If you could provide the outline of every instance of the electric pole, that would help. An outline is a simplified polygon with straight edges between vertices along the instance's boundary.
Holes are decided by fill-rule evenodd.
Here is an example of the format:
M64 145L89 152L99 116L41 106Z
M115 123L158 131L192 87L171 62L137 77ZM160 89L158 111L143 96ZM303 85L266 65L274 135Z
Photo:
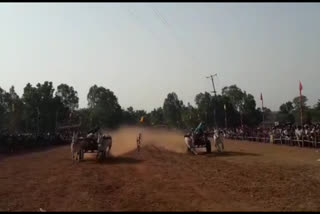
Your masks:
M215 99L216 97L216 92L214 82L214 77L218 75L216 74L212 75L211 75L205 78L210 78L212 82L213 87L213 91L212 92L214 93ZM217 128L216 119L216 108L215 101L213 102L214 106L214 113L213 111L214 115L214 124L215 128Z
M211 92L213 92L216 98L216 93L214 81L214 77L218 75L216 74L212 75L211 75L206 78L210 78L212 82L213 87L213 91Z

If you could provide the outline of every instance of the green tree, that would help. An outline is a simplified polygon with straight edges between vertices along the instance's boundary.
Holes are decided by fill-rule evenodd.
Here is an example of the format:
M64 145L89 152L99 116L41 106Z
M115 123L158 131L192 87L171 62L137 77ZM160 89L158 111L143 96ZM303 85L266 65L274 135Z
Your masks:
M133 107L129 106L131 107L129 107L125 110L122 110L122 123L129 124L127 125L132 125L136 123L137 122L135 117L135 113Z
M9 128L4 124L6 124L8 123L9 111L10 113L9 104L10 97L9 93L8 93L0 87L0 127L1 129L5 129Z
M308 100L306 96L302 95L301 98L301 105L302 109L303 123L308 122L311 120L309 110L310 110L306 103ZM298 96L294 98L292 102L294 107L293 112L294 117L296 122L300 123L301 119L300 118L300 97Z
M281 104L279 108L280 111L276 114L276 119L281 123L294 123L295 121L295 115L293 102L289 101L288 102Z
M56 111L56 117L57 121L68 124L71 123L75 123L75 120L74 122L76 116L75 111L77 109L79 105L79 100L77 91L75 91L73 87L66 84L60 84L57 88L57 90L55 94L55 98L60 100L61 104L62 103Z
M254 96L249 93L248 95L246 92L247 91L243 91L235 85L230 85L232 86L224 87L222 90L222 95L228 98L234 109L238 111L240 116L240 122L242 119L242 121L244 125L255 126L262 122L262 114L261 110L256 109L256 103L254 99Z
M319 111L320 111L320 99L318 99L318 101L315 107L316 110Z
M193 107L189 102L188 105L183 107L182 116L182 120L183 128L189 128L187 129L193 128L197 126L199 122L199 116L198 109Z
M164 118L168 125L172 126L179 127L182 125L181 122L181 116L183 104L183 102L179 100L177 94L173 92L168 94L166 99L164 100L163 109Z
M290 101L289 101L285 103L280 106L280 112L285 114L292 113L292 112L294 108L293 103Z
M272 114L272 112L269 108L265 107L263 107L264 120L267 121L269 120ZM260 108L257 109L262 112Z
M243 104L241 109L243 114L243 123L249 126L256 126L262 122L262 112L257 109L256 108L256 103L253 95L249 94L248 95L245 91L244 93L243 100Z
M160 106L159 108L152 110L149 115L150 119L150 123L153 125L160 125L164 123L164 117L163 110Z
M57 97L54 97L54 88L52 82L45 81L43 84L38 83L37 86L36 90L39 101L38 105L40 125L40 132L53 132L56 127L56 113L58 109L62 105L60 101Z
M203 93L200 93L196 95L195 100L195 104L196 102L199 118L200 120L206 122L207 126L212 126L214 123L214 115L213 117L214 108L212 100L212 96L207 92ZM199 120L198 123L200 122Z
M294 110L296 110L296 111L300 109L300 97L298 96L294 98L292 102L293 104ZM301 105L303 109L306 109L308 107L306 103L308 100L306 96L302 95L301 98L302 105Z
M309 110L312 123L313 122L320 122L320 110L317 110L317 108L313 108L315 109L311 109Z
M222 95L228 97L230 101L234 107L235 109L239 109L241 106L243 102L244 97L245 95L243 91L235 85L230 85L232 86L227 86L222 89Z
M90 113L90 109L86 108L81 108L83 109L79 109L78 108L77 113L79 116L81 124L81 130L83 131L87 131L92 128L90 122L91 124Z
M217 122L219 127L225 127L225 114L226 112L227 120L227 127L238 127L240 124L240 114L231 102L229 97L225 96L217 96L217 102L216 100L217 106ZM224 105L226 108L226 110L224 110Z
M34 88L29 82L24 89L24 92L22 98L24 105L25 103L24 114L24 120L26 124L26 129L30 131L43 133L46 132L51 132L55 130L56 126L56 120L57 110L63 106L60 99L58 97L54 97L54 90L52 82L45 81L43 84L38 83Z
M320 98L317 103L314 107L314 108L309 110L310 114L310 115L312 122L319 122L320 120Z
M96 84L89 89L89 92L87 96L89 109L90 109L90 114L91 126L95 126L108 127L112 128L118 126L121 121L122 112L117 98L112 91L103 87L98 87Z
M39 97L37 93L37 89L34 87L29 83L25 86L24 91L24 92L22 96L22 100L25 105L23 117L25 122L25 127L26 131L36 132L37 130L38 117L40 112L39 111L38 106L40 101Z
M225 114L226 112L227 120L227 127L238 127L240 124L240 114L231 102L229 97L225 96L221 96L220 102L219 107L220 105L218 116L219 114L219 123L218 121L219 127L225 127L225 122L224 120ZM226 108L226 110L224 110L224 105ZM222 108L223 106L223 110Z
M12 132L21 131L21 130L23 126L22 120L23 122L23 103L15 91L14 86L12 86L9 91L9 98L8 102L9 106L9 120L7 124L9 125L9 130L12 134Z
M73 87L66 84L61 84L57 87L56 96L60 98L63 105L67 107L72 111L76 110L78 108L79 104L79 100L77 91L75 91Z

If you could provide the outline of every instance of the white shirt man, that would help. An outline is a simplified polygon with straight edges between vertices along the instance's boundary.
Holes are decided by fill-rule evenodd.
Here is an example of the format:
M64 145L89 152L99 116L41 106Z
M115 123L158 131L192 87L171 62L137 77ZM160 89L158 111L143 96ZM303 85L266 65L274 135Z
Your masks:
M214 137L215 145L219 152L223 152L221 151L224 149L223 136L223 135L218 132L220 131L216 131L214 134ZM222 148L217 147L219 146L217 145L221 145ZM223 149L221 150L219 149Z
M295 133L296 136L299 141L302 137L302 133L303 133L302 129L296 128Z
M301 127L298 127L295 131L296 138L297 138L298 144L300 147L300 141L302 138L303 131Z

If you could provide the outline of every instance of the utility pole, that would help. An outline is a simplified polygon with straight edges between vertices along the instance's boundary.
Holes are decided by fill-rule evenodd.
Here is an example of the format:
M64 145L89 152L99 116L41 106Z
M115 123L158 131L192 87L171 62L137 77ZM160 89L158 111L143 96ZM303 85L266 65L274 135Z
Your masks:
M262 118L263 130L265 128L264 119L264 110L263 99L262 92L260 96L261 101L262 105L261 103L262 107L261 106L262 109Z
M226 104L224 104L225 118L225 129L227 129L227 113Z
M213 92L216 98L216 92L214 82L214 76L217 76L217 74L213 74L215 75L211 75L206 78L210 78L212 82L213 87L213 91L211 92Z
M210 78L212 82L213 87L213 91L212 91L214 94L216 99L216 92L214 82L214 77L218 75L216 74L212 75L211 75L205 78ZM216 108L215 101L213 102L214 106L214 113L213 111L214 115L214 124L215 128L217 128L216 119Z

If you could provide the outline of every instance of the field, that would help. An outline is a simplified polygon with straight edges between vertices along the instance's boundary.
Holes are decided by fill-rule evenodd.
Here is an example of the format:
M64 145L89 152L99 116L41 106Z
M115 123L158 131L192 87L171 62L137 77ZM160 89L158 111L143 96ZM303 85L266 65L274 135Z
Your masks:
M112 157L104 163L98 163L93 155L85 154L85 161L73 164L71 159L70 146L62 146L42 151L11 156L0 156L0 211L37 211L41 208L48 211L223 211L282 211L299 210L320 211L320 170L319 153L314 149L292 147L240 141L225 141L225 151L222 155L215 152L211 154L200 153L197 157L186 153L186 147L183 140L183 133L144 129L143 137L143 146L140 152L136 151L136 139L139 128L123 128L112 133L113 140Z

